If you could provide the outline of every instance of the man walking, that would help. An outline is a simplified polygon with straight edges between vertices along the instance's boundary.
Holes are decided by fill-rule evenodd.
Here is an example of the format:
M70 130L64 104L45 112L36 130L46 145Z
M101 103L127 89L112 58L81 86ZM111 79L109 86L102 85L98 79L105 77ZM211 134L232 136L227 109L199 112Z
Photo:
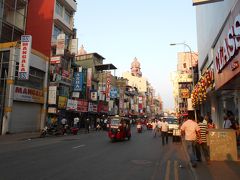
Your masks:
M168 144L168 130L169 126L167 121L166 123L166 118L163 118L163 122L161 124L160 128L162 139L162 145L165 145L165 141L166 139L166 144Z
M188 120L187 120L182 124L181 129L182 134L185 134L185 140L187 148L187 151L190 158L190 160L192 167L196 167L197 163L196 162L196 141L197 135L199 138L199 143L201 143L200 129L198 125L194 120L194 114L191 110L188 114Z

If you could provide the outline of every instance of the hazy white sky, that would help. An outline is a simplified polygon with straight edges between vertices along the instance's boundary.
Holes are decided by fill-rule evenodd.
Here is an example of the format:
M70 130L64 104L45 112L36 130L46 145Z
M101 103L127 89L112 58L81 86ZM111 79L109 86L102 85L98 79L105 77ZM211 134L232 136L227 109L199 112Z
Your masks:
M173 108L173 98L172 94L173 90L170 80L170 73L176 70L177 58L177 52L189 50L182 45L174 46L169 46L170 43L183 42L187 43L193 51L197 51L196 25L195 8L192 4L192 0L105 0L77 0L78 6L77 12L75 16L75 27L78 31L79 46L83 45L88 53L96 52L106 58L104 63L113 63L117 68L116 75L121 76L123 72L130 71L130 64L136 56L141 64L143 76L147 78L156 90L157 94L160 94L164 103L164 108Z

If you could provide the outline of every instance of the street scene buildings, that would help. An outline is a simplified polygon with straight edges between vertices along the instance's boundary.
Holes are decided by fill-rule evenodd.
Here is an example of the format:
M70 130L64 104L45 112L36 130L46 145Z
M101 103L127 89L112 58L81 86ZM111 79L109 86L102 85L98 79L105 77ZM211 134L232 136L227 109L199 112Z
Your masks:
M135 179L160 179L164 176L166 180L178 177L180 171L181 177L188 179L206 179L206 171L209 179L220 179L222 175L214 176L212 172L220 171L208 166L212 160L214 167L225 167L226 171L230 172L229 179L239 179L240 135L239 127L240 117L240 53L240 0L222 0L212 1L192 0L193 4L196 8L197 50L193 51L187 42L174 42L169 46L183 46L184 50L176 53L177 69L171 73L171 81L173 88L174 107L167 112L162 96L166 90L163 86L158 93L155 86L143 72L144 68L141 57L128 57L128 68L116 76L117 65L110 62L106 64L105 54L98 52L88 52L77 33L82 29L77 29L75 16L79 2L75 0L0 0L0 153L4 154L1 161L9 163L5 168L2 164L0 169L6 170L3 177L8 177L12 174L7 172L7 167L14 167L21 174L24 168L32 168L30 153L36 156L36 160L42 167L46 167L41 152L46 153L46 160L57 155L57 165L63 159L64 168L71 169L75 172L69 171L61 177L60 170L47 171L47 179L51 176L57 179L68 179L73 174L75 179L79 179L79 173L72 166L80 167L83 177L96 180L96 175L87 168L91 165L98 176L103 174L102 179L113 179L123 169L128 172L122 179L129 179L134 174ZM188 153L190 148L186 142L190 141L194 145L201 138L200 129L197 124L193 140L182 139L185 131L182 124L190 119L191 114L194 114L193 123L213 122L214 128L206 130L206 148L211 157L195 160L199 163L203 162L198 170L194 170L191 157ZM105 143L106 130L110 135L124 130L122 140L135 138L134 143L127 141L129 149L116 143L110 145ZM54 128L60 126L62 132L60 140L39 138L48 127ZM119 122L119 129L111 130L111 121L114 116ZM33 169L32 175L40 176L40 179L44 179L37 169ZM169 132L169 124L175 124L177 128ZM161 144L158 140L165 134L166 142ZM26 159L19 159L19 165L11 157L18 158L17 155ZM164 124L167 119L172 119L165 124L167 128L163 131ZM105 121L103 128L99 125L101 121ZM12 175L12 180L17 178L17 174ZM118 160L119 166L115 164L114 158ZM67 137L66 128L71 130ZM226 127L226 121L229 121L229 127ZM174 171L170 174L170 165ZM164 170L168 175L161 175ZM15 152L15 148L19 147L19 151ZM163 59L164 62L168 63L168 59ZM135 128L131 135L130 129ZM150 76L155 76L154 70ZM102 172L107 169L108 174ZM112 166L116 169L111 172ZM26 144L31 141L32 145Z

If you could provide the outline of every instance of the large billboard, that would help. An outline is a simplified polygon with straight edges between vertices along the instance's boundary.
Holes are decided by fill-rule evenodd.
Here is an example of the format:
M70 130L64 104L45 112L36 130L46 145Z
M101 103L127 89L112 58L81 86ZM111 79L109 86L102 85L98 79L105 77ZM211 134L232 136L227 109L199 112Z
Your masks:
M223 0L193 0L193 6L198 5L212 3L221 1L225 1Z

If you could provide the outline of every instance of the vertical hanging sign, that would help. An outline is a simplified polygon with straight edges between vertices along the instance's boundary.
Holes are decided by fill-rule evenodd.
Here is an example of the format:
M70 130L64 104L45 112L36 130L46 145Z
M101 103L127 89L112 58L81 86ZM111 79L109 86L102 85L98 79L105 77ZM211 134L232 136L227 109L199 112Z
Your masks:
M22 35L21 38L21 46L20 53L19 66L18 75L18 79L23 80L28 80L29 78L29 59L31 51L32 37L31 35Z
M78 92L82 91L83 81L83 73L81 72L75 72L74 75L73 87L73 91Z
M87 87L91 87L92 75L92 68L88 68L87 71Z
M110 96L111 82L111 74L109 73L107 73L106 84L106 101L109 102L110 100Z
M57 37L57 42L56 51L56 55L64 55L65 43L65 34L59 34Z

